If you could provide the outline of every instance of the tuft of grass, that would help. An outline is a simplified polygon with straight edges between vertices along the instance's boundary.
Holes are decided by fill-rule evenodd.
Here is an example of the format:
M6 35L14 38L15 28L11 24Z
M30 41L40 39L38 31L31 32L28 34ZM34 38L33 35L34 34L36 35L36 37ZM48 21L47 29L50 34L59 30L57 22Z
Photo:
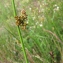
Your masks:
M0 32L1 30L0 35L0 63L5 63L3 62L10 63L23 63L23 62L25 63L23 53L21 52L23 52L21 41L22 43L22 40L23 38L24 47L25 45L27 57L30 63L63 63L63 13L62 15L63 11L63 2L62 0L58 1L60 0L38 0L40 1L36 0L20 0L22 1L15 0L16 6L15 4L17 12L18 16L19 15L20 11L20 9L24 8L26 10L28 17L27 22L28 20L28 24L25 30L26 31L22 30L19 29L18 31L18 27L15 24L15 20L14 17L16 12L14 11L13 13L14 8L14 4L13 7L13 11L12 8L11 6L13 6L9 3L11 3L11 0L10 1L6 0L4 0L4 2L1 0L0 3L1 1L0 8ZM19 33L21 32L22 38L22 39L18 39L21 37ZM6 28L5 30L3 26L6 26ZM2 23L5 23L5 25L2 25ZM6 2L5 3L5 4L2 3ZM17 27L17 31L16 28L16 26Z

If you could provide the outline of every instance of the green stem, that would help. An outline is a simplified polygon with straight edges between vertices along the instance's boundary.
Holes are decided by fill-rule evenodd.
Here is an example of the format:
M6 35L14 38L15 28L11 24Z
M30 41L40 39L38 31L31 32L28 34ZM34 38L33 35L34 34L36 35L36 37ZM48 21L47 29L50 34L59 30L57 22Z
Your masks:
M14 16L17 16L15 5L14 0L12 0L12 5L14 13Z
M28 63L27 57L24 44L23 41L22 35L20 30L19 26L17 26L18 32L20 39L20 43L21 41L22 48L24 55L24 56L26 63ZM17 16L15 5L14 0L12 0L12 5L14 12L14 16Z
M26 63L28 63L27 57L24 44L23 41L22 35L20 29L18 25L18 32L20 37L20 41L22 45L22 49L24 54L24 56Z

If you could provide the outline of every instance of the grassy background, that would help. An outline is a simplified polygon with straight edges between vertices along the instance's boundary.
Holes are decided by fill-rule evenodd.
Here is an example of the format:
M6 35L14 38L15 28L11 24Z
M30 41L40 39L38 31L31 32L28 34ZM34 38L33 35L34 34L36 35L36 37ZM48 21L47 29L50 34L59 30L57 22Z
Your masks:
M51 1L47 0L48 1L44 0L20 0L22 1L15 0L16 8L18 15L20 15L21 10L24 9L26 10L28 17L27 22L28 24L25 30L22 30L22 34L25 46L28 59L30 63L63 63L63 53L62 55L63 51L63 13L62 15L63 11L63 2L62 0L58 1L60 0L49 0ZM15 23L15 20L13 16L12 1L10 0L0 0L0 63L25 63L22 50L20 43L19 37L17 31L17 27Z

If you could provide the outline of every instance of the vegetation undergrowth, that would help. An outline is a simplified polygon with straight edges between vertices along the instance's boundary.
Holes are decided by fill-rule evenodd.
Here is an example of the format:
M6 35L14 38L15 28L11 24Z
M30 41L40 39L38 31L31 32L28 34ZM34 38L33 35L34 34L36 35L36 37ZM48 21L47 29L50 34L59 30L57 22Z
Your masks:
M63 2L62 0L58 1L60 0L49 0L51 1L47 0L20 0L22 1L14 0L16 1L12 0L12 1L11 3L11 0L0 0L1 4L0 5L0 32L1 30L0 35L0 63L27 63L25 62L34 63L63 63L63 13L62 15L63 11ZM22 9L25 9L26 10L26 14L24 11L25 16L25 20L24 18L25 23L27 23L25 27L23 28L24 23L21 18L22 17L21 12ZM16 4L10 4L13 3L14 2ZM24 46L22 45L23 43L24 45ZM18 20L19 19L21 20Z

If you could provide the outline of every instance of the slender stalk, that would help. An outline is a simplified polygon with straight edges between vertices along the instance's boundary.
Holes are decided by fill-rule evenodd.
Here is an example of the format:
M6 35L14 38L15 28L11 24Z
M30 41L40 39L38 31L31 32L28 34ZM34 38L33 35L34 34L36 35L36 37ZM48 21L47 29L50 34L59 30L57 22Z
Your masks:
M19 26L17 26L18 32L20 39L21 44L24 55L24 56L26 63L28 63L27 57L24 44L23 41L22 35L20 30ZM14 0L12 0L12 5L14 12L14 16L17 16L15 5Z
M14 16L17 16L15 5L14 0L12 0L12 5L14 13Z
M23 41L22 35L20 29L18 25L18 32L20 37L20 41L22 46L22 51L23 49L24 56L26 63L28 63L27 57L24 44Z

